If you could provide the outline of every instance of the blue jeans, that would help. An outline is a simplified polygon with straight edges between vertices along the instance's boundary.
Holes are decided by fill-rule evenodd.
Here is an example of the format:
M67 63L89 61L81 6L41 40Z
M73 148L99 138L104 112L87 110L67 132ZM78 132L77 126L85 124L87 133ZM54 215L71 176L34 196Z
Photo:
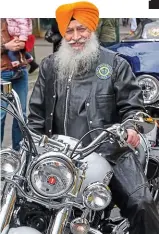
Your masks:
M8 56L11 61L12 62L17 61L17 53L18 55L19 51L8 51ZM28 59L32 58L33 57L29 54L31 53L25 52L25 58Z
M21 68L23 72L23 77L19 79L12 81L12 87L16 92L18 95L20 99L21 104L24 117L26 120L26 107L27 103L28 85L28 73L26 68ZM22 139L22 134L17 121L14 117L13 121L12 130L12 146L14 150L19 150L19 143ZM6 115L6 111L2 110L1 111L1 143L2 145L4 134L4 130ZM13 71L7 70L1 72L1 78L5 81L11 81L11 79L15 72ZM1 100L1 105L5 107L9 106L7 105L9 104Z

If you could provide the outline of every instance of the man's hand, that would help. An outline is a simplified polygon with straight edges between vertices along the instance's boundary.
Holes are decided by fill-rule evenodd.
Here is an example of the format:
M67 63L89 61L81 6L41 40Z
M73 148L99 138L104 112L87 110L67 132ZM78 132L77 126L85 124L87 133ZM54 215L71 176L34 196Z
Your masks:
M7 43L5 43L5 48L8 50L13 51L17 51L21 48L19 48L19 44L17 43L17 39L14 39L12 40Z
M128 136L127 141L127 143L131 144L133 147L137 147L140 143L140 138L136 131L132 129L127 129Z

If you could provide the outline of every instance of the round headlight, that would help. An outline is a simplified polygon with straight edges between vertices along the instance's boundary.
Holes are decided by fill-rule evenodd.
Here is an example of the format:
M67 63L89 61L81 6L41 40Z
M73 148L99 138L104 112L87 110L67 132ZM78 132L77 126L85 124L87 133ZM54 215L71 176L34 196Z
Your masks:
M87 234L90 228L90 225L87 219L83 218L79 217L81 218L77 218L71 221L70 225L70 229L72 234Z
M85 205L89 208L96 211L105 209L109 204L111 200L111 193L110 191L104 184L100 183L94 183L85 188L87 189L85 189L83 192L83 197Z
M1 172L1 176L4 177L10 177L14 175L19 171L21 164L20 160L17 153L11 150L2 150L1 153L0 158Z
M66 193L71 190L72 186L73 187L75 175L75 170L72 164L70 159L63 154L62 153L52 152L47 152L39 157L39 158L32 162L32 164L30 165L28 174L29 184L33 191L39 196L43 198L51 198L53 199L61 197Z
M142 75L137 78L138 79L138 83L141 88L143 92L144 103L147 104L149 104L155 102L158 97L159 93L159 83L157 79L150 75Z

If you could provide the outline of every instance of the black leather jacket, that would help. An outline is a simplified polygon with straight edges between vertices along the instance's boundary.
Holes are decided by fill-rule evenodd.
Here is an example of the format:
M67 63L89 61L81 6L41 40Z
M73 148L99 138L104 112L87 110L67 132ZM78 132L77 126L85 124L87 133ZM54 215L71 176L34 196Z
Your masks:
M89 130L100 127L109 126L115 123L124 121L124 120L133 116L137 111L144 111L142 94L141 90L137 84L137 82L129 64L119 55L101 47L100 59L94 71L93 69L89 74L85 74L82 78L86 80L92 76L92 81L90 84L90 91L85 103L86 114ZM57 84L56 80L57 76L53 65L54 61L54 55L51 55L42 61L40 68L39 75L33 90L30 101L29 128L39 133L48 135L50 138L54 133L53 125L54 117L54 112L57 99ZM82 102L83 93L86 89L81 88L81 99L79 94L78 106L80 101ZM96 137L97 132L93 132L91 136L92 138ZM106 65L106 71L101 68ZM103 71L103 76L99 74ZM79 124L77 122L77 128L79 128ZM75 79L79 77L72 77ZM65 103L61 103L62 106Z

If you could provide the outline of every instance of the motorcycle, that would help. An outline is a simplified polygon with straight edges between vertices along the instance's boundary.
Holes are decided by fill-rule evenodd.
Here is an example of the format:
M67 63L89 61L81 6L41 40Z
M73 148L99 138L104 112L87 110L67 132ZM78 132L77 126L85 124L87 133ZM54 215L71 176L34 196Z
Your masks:
M150 157L149 166L157 169L157 165L159 161L159 68L158 64L159 52L159 20L149 19L140 19L141 21L138 26L133 36L129 36L124 39L119 43L115 45L108 48L109 49L120 54L123 58L127 60L136 76L136 80L138 84L142 89L145 108L148 114L153 117L156 121L155 127L147 136L148 139L151 146L151 150ZM151 185L157 187L158 187L159 183L158 179L154 178L154 181L152 178ZM151 181L151 174L148 174L148 177Z
M117 141L121 147L130 147L138 157L144 159L143 163L146 176L149 169L150 147L145 135L152 130L155 126L153 119L145 113L137 113L133 119L128 119L121 124L116 124L106 129L100 129L101 133L86 147L82 146L82 138L79 140L66 136L60 135L53 135L52 139L44 135L39 135L29 130L23 118L20 102L18 96L11 86L11 82L1 82L1 99L8 102L13 110L7 109L1 106L1 109L5 110L18 120L20 128L23 134L23 139L21 143L21 150L17 152L9 148L1 150L1 178L4 182L4 186L2 190L0 218L0 232L3 234L29 234L61 234L65 233L80 234L85 234L89 233L98 234L106 233L111 234L128 234L129 224L127 220L121 217L111 218L110 213L114 206L109 185L111 179L113 175L113 170L108 161L95 151L100 145L107 141L112 142ZM139 147L135 149L126 142L127 134L125 127L128 122L138 129L141 139L141 143ZM158 176L159 170L159 163L158 170L151 170L151 176L154 177ZM153 187L154 199L159 189Z
M159 21L154 21L150 19L140 19L142 20L139 24L134 36L130 36L124 39L119 43L115 45L108 48L109 49L119 53L121 56L127 60L136 76L136 79L143 92L144 103L148 114L156 119L156 127L153 132L149 136L149 140L152 146L158 148L153 148L154 152L157 151L156 155L159 155L159 127L158 129L159 123L159 68L158 64L159 52Z

